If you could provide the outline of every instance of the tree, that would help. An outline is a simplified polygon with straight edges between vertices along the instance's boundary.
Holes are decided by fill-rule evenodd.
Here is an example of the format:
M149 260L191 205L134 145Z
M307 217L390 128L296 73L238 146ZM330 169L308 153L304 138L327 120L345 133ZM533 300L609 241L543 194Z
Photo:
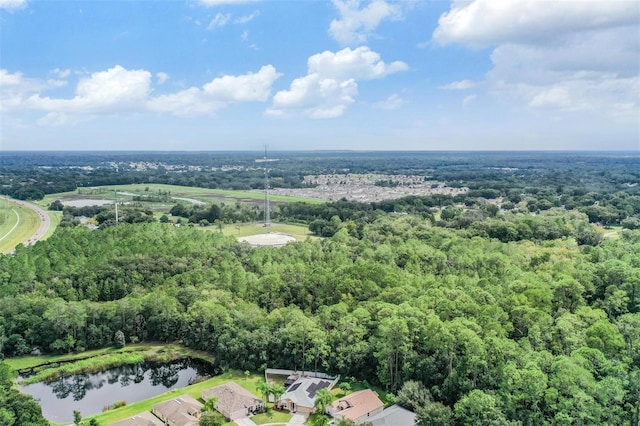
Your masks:
M316 398L314 404L315 412L322 414L326 413L326 409L329 404L331 404L333 397L329 390L325 388L316 391Z
M228 421L221 414L215 411L209 411L201 415L199 422L199 426L222 426Z
M347 382L341 382L339 385L339 389L341 389L345 394L351 390L351 384Z
M118 348L123 348L125 345L125 338L124 333L120 330L118 330L115 334L114 339L114 343L117 349Z
M77 410L74 410L73 413L74 419L74 423L76 426L81 424L82 418L81 412Z
M422 382L414 381L406 381L398 393L396 401L398 405L408 409L408 410L416 412L418 408L426 406L433 399L429 391Z
M419 407L416 412L418 424L418 426L450 426L453 422L453 413L450 407L446 406L439 402L429 402L423 407Z
M216 406L218 402L218 398L216 397L209 397L205 402L204 406L205 410L211 412L216 411Z
M286 390L283 385L275 384L277 385L273 385L270 389L271 393L274 397L274 403L276 403L277 404L282 396L286 391Z
M261 381L256 385L256 389L260 392L263 397L263 400L265 404L265 406L268 401L268 398L271 393L271 388L267 382L265 381Z

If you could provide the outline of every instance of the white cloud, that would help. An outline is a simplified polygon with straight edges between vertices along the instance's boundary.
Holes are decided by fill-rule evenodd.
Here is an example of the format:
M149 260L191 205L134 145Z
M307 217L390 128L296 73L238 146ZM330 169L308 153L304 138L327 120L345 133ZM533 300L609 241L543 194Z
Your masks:
M396 61L388 64L382 61L378 53L370 50L367 46L363 46L355 49L345 48L335 53L327 51L311 56L308 60L308 67L309 73L318 73L326 77L337 79L353 78L361 80L366 80L380 78L393 73L408 70L407 64L400 61Z
M226 5L234 5L252 2L258 1L260 0L199 0L199 3L203 5L203 6L212 7Z
M545 1L535 0L455 0L452 5L451 10L440 17L438 27L432 36L437 42L446 43L456 42L474 45L489 45L507 43L545 43L560 36L581 31L621 26L637 25L640 11L637 2L622 0Z
M374 107L381 109L390 110L394 110L400 108L405 102L400 96L396 94L391 94L386 100L375 103Z
M231 18L231 14L229 13L224 14L222 13L217 13L213 19L212 19L207 27L207 29L212 29L222 27L226 25L229 21Z
M372 0L367 6L360 9L360 0L333 0L333 4L338 10L340 18L331 22L329 29L329 34L340 43L344 45L348 45L364 43L374 32L380 23L385 19L396 20L402 18L402 12L399 4L388 3L384 0Z
M170 78L168 74L164 72L160 72L156 73L157 84L160 85L164 84Z
M438 27L432 35L436 43L460 43L472 47L495 46L491 56L493 67L487 75L486 86L490 92L534 108L569 110L588 110L611 114L640 112L638 93L640 45L638 30L640 23L640 9L637 2L620 0L601 1L597 0L572 1L502 0L457 0L452 3L451 10L440 17ZM457 82L443 87L452 89Z
M93 73L90 77L82 79L77 84L75 97L70 99L43 97L37 94L28 98L24 103L31 109L56 112L82 112L87 113L112 112L115 106L120 110L124 108L133 108L145 101L149 93L151 74L144 70L127 70L121 66L117 65L105 71Z
M25 6L26 6L27 1L25 0L0 0L0 9L9 9L7 10L23 8Z
M441 86L440 89L449 90L466 90L477 86L478 84L479 83L475 82L466 79L464 80L457 81Z
M151 72L144 70L129 70L117 65L105 71L96 72L78 82L74 96L70 98L58 98L45 96L40 92L65 84L65 81L53 80L44 81L24 78L21 73L10 73L6 70L0 70L0 104L3 112L13 112L21 110L43 111L47 114L38 121L38 125L62 125L70 122L69 118L83 115L88 116L96 114L114 114L136 112L142 113L149 111L171 113L177 115L190 115L214 112L235 102L264 102L269 98L274 81L281 76L272 65L263 66L258 72L235 76L227 75L216 78L201 87L192 87L173 93L152 96L151 85ZM157 72L156 78L159 85L165 82L169 77L167 73Z
M203 86L204 91L207 95L219 100L226 101L244 102L265 101L268 99L273 84L282 74L278 73L272 65L267 65L262 67L257 73L249 73L238 76L233 76L227 75L213 80Z
M248 15L241 16L235 19L234 22L236 24L245 24L251 21L260 15L260 12L256 10L252 13Z
M245 41L247 40L249 36L249 32L245 30L241 34L241 38L244 42Z
M279 117L295 115L302 115L312 118L335 118L341 116L354 101L358 91L357 81L382 78L393 73L404 71L408 68L406 64L398 61L388 64L381 60L380 55L366 47L362 47L355 49L346 48L336 53L327 51L311 56L308 60L308 68L307 75L293 80L289 89L280 91L274 96L272 107L266 111L268 115Z

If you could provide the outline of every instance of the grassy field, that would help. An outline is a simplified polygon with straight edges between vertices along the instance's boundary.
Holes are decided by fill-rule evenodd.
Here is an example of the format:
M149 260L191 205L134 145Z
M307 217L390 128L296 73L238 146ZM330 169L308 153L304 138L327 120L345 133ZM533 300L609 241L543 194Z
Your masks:
M123 192L128 192L138 195L152 195L156 194L160 191L170 193L170 197L188 198L206 202L210 202L214 199L237 201L249 200L260 201L264 199L264 195L260 192L213 189L160 184L133 184L129 185L120 185L99 187L94 192L96 196L99 194L100 198L111 199L115 197L114 191ZM296 202L321 203L325 201L320 199L274 195L269 197L272 202ZM64 194L53 194L61 197L68 196L69 192ZM127 195L117 195L125 200ZM89 191L89 189L85 188L81 192ZM57 198L51 198L52 201Z
M38 229L40 225L40 220L36 212L26 207L20 206L4 199L0 199L0 213L3 219L0 225L0 253L6 253L12 251L17 245L29 239ZM6 221L4 219L6 214Z

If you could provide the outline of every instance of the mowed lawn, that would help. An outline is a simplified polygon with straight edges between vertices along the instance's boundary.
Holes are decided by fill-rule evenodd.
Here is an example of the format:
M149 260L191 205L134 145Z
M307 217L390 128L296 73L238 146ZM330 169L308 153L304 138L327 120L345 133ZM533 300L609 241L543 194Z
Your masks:
M310 237L315 238L308 227L301 225L273 223L269 227L265 227L262 223L256 222L258 223L242 224L232 224L224 225L223 230L224 235L240 237L263 234L274 232L290 235L298 241L303 241ZM215 226L204 228L212 231L216 231L219 229Z
M2 215L2 220L0 224L0 253L6 253L11 251L18 245L29 239L38 229L40 225L40 218L36 212L26 207L20 206L4 199L0 199L0 215Z

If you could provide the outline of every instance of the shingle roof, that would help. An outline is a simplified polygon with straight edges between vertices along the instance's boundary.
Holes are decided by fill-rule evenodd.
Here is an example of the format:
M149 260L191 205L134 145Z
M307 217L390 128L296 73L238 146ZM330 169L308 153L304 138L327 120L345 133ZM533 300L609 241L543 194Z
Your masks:
M230 417L231 413L243 409L261 404L262 400L247 390L243 388L235 382L229 382L222 385L207 389L201 392L201 396L205 401L212 397L217 398L216 409L228 418Z
M153 405L154 412L173 422L177 426L184 426L197 425L199 422L199 412L204 406L194 398L186 394L179 397Z
M336 401L332 405L332 409L334 413L351 420L355 420L367 414L383 407L384 405L375 392L369 389L365 389L346 396Z
M297 405L305 407L314 407L315 397L318 390L331 387L332 382L321 378L309 377L301 377L289 387L281 399L289 399Z
M394 405L387 408L380 413L374 416L372 416L367 420L374 426L412 426L416 424L416 414L404 408L397 405Z
M110 424L110 426L164 426L163 422L155 416L149 412L143 412L123 420Z

